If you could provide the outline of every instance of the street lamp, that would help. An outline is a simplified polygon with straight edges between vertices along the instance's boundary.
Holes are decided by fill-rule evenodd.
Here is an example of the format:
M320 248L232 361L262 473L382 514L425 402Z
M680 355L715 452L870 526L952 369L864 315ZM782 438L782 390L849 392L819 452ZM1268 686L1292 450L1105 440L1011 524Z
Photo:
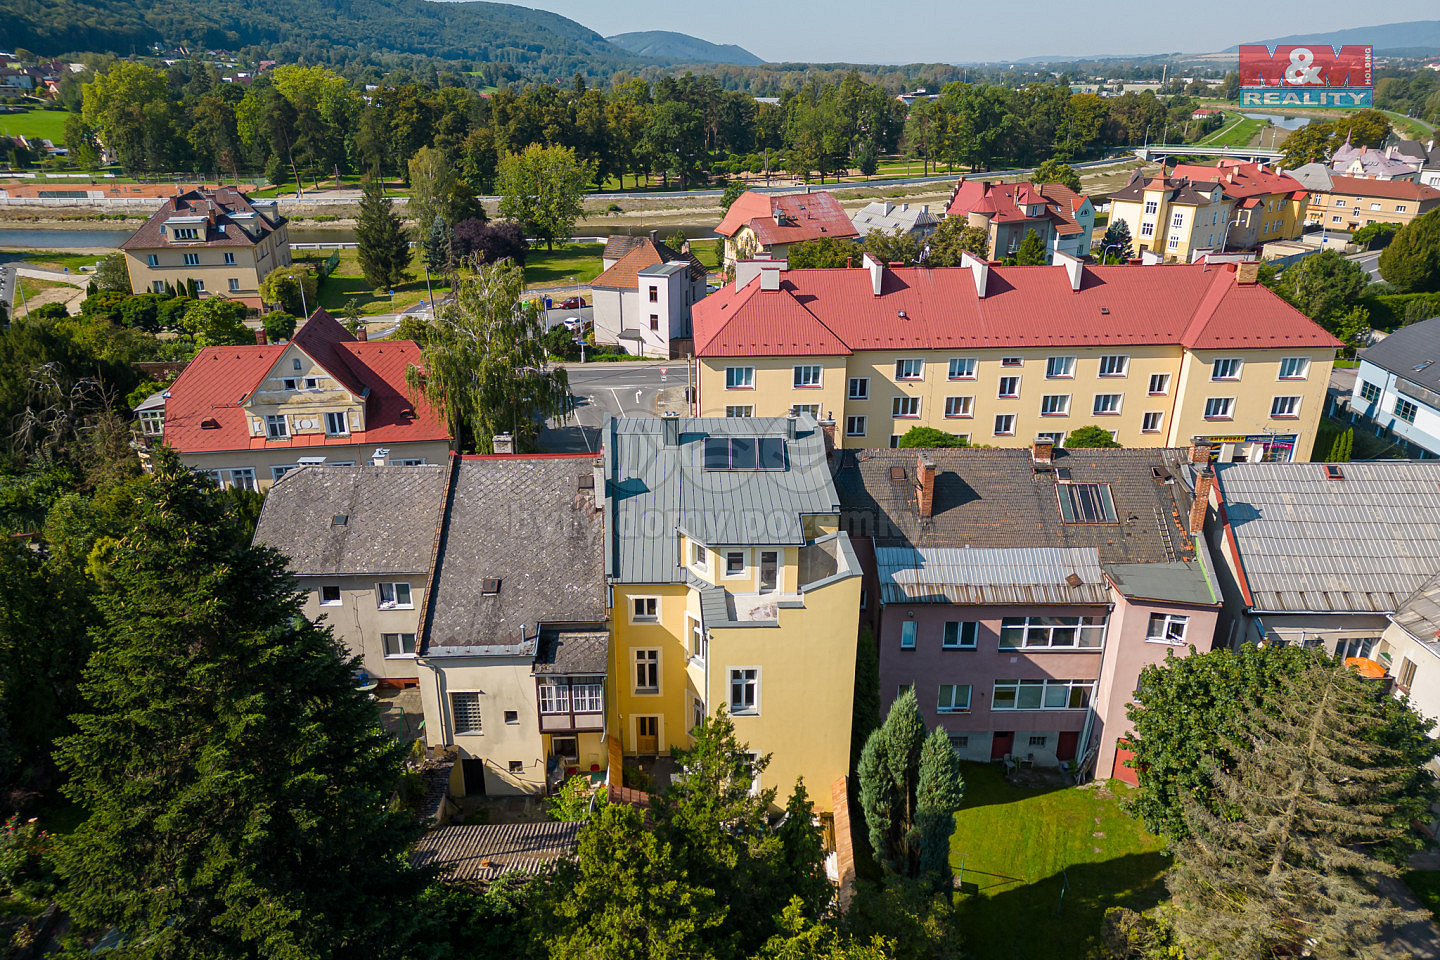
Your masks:
M1124 245L1119 243L1113 243L1113 244L1102 245L1102 252L1101 261L1102 265L1105 263L1106 251L1113 248L1118 250L1123 248Z

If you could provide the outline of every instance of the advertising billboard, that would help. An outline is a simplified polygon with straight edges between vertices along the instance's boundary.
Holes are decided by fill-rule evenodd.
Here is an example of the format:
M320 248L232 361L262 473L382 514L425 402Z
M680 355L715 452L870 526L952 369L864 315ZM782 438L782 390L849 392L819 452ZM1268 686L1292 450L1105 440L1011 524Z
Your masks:
M1239 51L1240 106L1282 106L1359 108L1372 106L1372 47L1368 45L1348 45L1341 47L1319 44L1313 46L1295 45L1240 45Z

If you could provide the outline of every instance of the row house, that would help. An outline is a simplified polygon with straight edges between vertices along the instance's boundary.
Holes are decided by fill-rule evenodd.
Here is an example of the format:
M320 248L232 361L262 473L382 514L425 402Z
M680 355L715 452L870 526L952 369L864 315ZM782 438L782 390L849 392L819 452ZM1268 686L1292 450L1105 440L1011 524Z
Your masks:
M858 239L860 234L834 196L826 192L810 192L807 187L804 193L780 195L748 191L734 201L715 231L724 241L724 269L729 272L739 260L749 260L766 253L773 259L783 258L792 244L825 238Z
M1364 178L1333 173L1322 164L1308 164L1293 172L1311 192L1308 218L1328 230L1350 232L1375 224L1405 225L1440 206L1440 190L1434 186L1408 180Z
M1061 446L1071 430L1098 425L1127 447L1174 447L1200 436L1212 439L1219 460L1309 459L1339 341L1257 281L1256 263L1091 266L1059 253L1054 266L1006 267L968 257L954 268L892 268L866 255L859 269L791 270L783 260L741 262L733 283L695 307L697 412L708 417L778 416L793 411L835 423L838 444L854 448L894 446L911 427L933 427L977 444L1021 448L1038 436Z
M410 341L367 341L362 330L358 339L321 308L316 310L286 343L268 344L259 330L256 345L203 347L169 388L148 399L135 411L141 436L148 443L164 441L176 450L186 464L212 475L221 486L263 491L291 470L307 464L351 465L361 463L383 466L445 462L450 448L449 432L437 411L422 397L411 398L405 381L406 369L421 362L419 346Z
M836 480L842 501L842 528L851 533L866 574L862 614L878 646L882 704L912 689L928 725L945 729L957 754L968 760L1066 764L1135 782L1123 741L1130 730L1126 712L1143 667L1211 647L1221 597L1203 544L1188 537L1190 461L1186 450L1060 450L1038 441L1031 450L965 449L840 451Z
M1094 207L1088 198L1059 183L1040 184L1031 182L1003 183L962 178L953 191L946 208L946 216L966 218L968 226L986 230L990 254L997 259L1015 254L1028 232L1033 231L1044 245L1048 257L1053 257L1057 252L1080 258L1088 257L1091 249L1095 217Z
M785 797L802 777L819 812L830 813L832 786L848 773L861 571L847 534L838 530L840 506L826 456L824 437L813 417L803 415L773 418L643 418L610 420L603 429L604 457L595 485L606 519L605 574L612 635L610 676L615 680L608 727L624 757L657 758L690 744L690 731L722 708L733 718L738 739L773 759L756 784Z

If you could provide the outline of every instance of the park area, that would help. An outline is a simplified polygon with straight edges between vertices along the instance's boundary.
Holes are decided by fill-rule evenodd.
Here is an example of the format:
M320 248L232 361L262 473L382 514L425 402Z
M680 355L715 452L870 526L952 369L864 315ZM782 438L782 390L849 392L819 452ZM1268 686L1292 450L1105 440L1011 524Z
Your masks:
M1120 781L1101 781L1083 786L1026 787L1009 784L1000 765L964 764L965 796L951 841L951 866L970 892L958 898L962 949L977 960L1081 960L1100 936L1105 909L1115 906L1146 910L1164 897L1163 875L1170 861L1161 853L1161 843L1121 809L1120 799L1131 789Z

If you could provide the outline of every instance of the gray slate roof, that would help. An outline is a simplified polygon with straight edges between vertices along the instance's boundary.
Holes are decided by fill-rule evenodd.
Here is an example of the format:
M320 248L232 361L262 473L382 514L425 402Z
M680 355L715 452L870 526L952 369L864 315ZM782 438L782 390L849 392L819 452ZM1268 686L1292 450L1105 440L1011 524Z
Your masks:
M609 635L606 631L543 630L532 671L536 675L605 675L608 669Z
M1404 379L1433 391L1440 392L1440 316L1402 327L1372 346L1361 351L1359 357ZM1430 362L1421 371L1414 368Z
M394 466L347 466L309 465L293 470L269 489L255 533L254 542L272 547L289 558L291 572L300 576L402 573L428 573L445 498L446 465ZM347 518L342 525L334 522L338 515Z
M541 874L551 869L557 860L573 855L584 822L541 822L491 825L471 824L443 826L425 833L416 843L412 853L412 862L416 867L437 866L446 880L491 881L506 874Z
M590 492L579 487L580 476L593 476L590 457L519 457L458 459L444 534L428 597L422 649L427 656L529 656L535 654L539 623L602 623L605 618L602 543L603 525ZM487 595L482 586L486 577L500 580L498 593Z
M1328 480L1322 464L1245 463L1217 465L1217 481L1256 612L1393 612L1440 569L1440 461L1379 461L1342 464L1343 480Z
M875 550L882 603L1003 604L1107 604L1110 598L1095 547L1050 548L984 548L974 549L939 547L880 547ZM1074 586L1066 581L1072 574L1080 579Z
M803 413L795 422L785 418L623 418L606 422L604 451L607 509L606 573L625 583L685 583L686 571L679 563L677 530L712 547L748 545L802 545L805 541L803 518L807 515L838 514L839 503L826 461L822 435L813 417ZM782 471L707 471L702 464L705 437L785 437L788 466ZM666 431L675 431L668 443Z
M1028 449L839 450L840 466L834 479L844 505L842 525L853 537L874 536L877 547L1035 548L1088 547L1097 550L1100 562L1162 562L1193 559L1193 546L1179 524L1188 514L1191 499L1179 482L1157 483L1151 472L1156 466L1177 477L1188 457L1179 449L1080 449L1055 451L1053 470L1035 470ZM1063 524L1057 496L1057 469L1067 469L1074 483L1110 483L1119 524ZM919 519L915 492L918 461L921 454L937 464L932 520ZM891 467L903 471L903 480L891 480Z
M890 235L898 229L906 234L916 230L924 230L937 226L941 218L930 212L928 205L895 204L889 201L873 201L851 216L852 225L863 238L874 229Z

